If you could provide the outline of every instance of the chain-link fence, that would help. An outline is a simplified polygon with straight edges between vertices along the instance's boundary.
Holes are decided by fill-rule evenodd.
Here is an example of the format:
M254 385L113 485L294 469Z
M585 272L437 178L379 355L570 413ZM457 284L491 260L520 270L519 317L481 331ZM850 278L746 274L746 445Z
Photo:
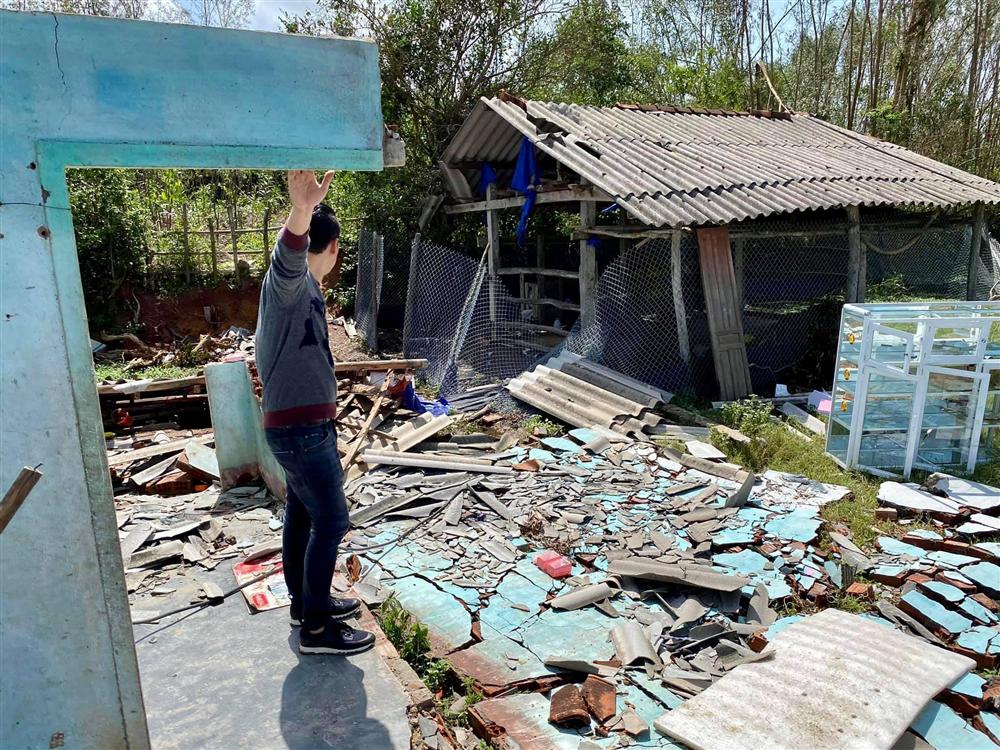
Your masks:
M420 376L433 384L441 384L447 375L452 348L461 322L468 314L469 298L477 295L482 282L479 262L460 252L432 243L417 235L413 240L403 336L403 355L408 358L426 358L429 365L420 372Z
M585 326L578 322L562 348L641 381L672 391L698 391L700 384L712 382L712 359L696 241L691 233L678 233L675 238L658 238L641 241L620 253L603 271L596 288L594 322Z
M354 309L355 324L359 333L369 350L378 351L378 316L383 280L383 239L381 235L363 228L358 234L355 304Z
M409 357L425 357L429 365L421 373L421 377L439 387L440 394L447 398L476 389L500 384L530 368L553 347L545 332L526 320L526 306L516 301L501 278L488 276L485 257L478 263L466 254L437 245L418 236L414 241L404 338L404 356Z
M820 385L828 379L836 349L837 324L847 282L849 250L846 229L823 222L798 220L792 229L780 223L758 222L732 232L731 241L737 289L741 290L744 334L752 385L756 393L771 395L777 382L799 386Z
M533 307L511 294L501 277L493 279L468 255L418 239L415 243L405 331L405 355L425 357L431 362L425 376L449 396L480 385L501 382L533 366L550 351L567 350L635 378L668 390L714 396L716 379L695 233L688 232L638 241L618 253L604 268L595 291L595 320L584 327L579 320L563 343L532 321ZM731 244L753 390L770 395L779 382L795 388L826 387L836 350L837 327L847 285L850 253L846 222L822 215L746 223L731 229ZM867 301L965 298L972 230L966 226L895 226L862 219L862 239L866 254ZM1000 244L986 236L976 267L976 297L987 299L1000 288Z

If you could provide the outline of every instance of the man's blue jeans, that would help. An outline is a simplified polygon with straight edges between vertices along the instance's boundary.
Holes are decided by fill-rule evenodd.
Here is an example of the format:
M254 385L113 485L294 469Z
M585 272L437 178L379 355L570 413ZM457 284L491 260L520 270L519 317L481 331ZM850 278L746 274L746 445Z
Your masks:
M340 458L337 449L337 437L333 420L320 423L288 427L270 428L265 431L267 443L286 473L287 495L283 529L283 569L285 581L292 600L302 605L303 626L315 629L326 622L331 584L339 545L350 526Z

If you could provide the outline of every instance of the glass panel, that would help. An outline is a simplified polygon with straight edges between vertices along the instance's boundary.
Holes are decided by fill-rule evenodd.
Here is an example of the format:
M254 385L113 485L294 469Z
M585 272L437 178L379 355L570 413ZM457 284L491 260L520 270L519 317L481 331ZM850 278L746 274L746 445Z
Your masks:
M989 386L987 394L986 406L977 463L1000 462L1000 368L987 371L989 378Z
M985 355L985 359L1000 359L1000 320L992 324L989 331Z
M935 329L933 339L925 344L930 347L928 354L932 356L950 356L967 357L976 355L979 338L979 328L967 326L943 326Z
M873 342L870 356L871 360L903 371L905 366L907 351L911 337L902 334L912 334L917 329L914 323L913 331L897 332L892 327L880 326L873 331ZM893 324L897 329L901 324Z
M928 376L928 387L919 440L915 467L932 469L939 466L963 466L968 460L979 387L978 380L969 374L965 375L930 372Z
M858 460L859 464L878 468L893 469L904 466L907 437L912 416L912 406L916 383L880 373L873 373L869 380Z

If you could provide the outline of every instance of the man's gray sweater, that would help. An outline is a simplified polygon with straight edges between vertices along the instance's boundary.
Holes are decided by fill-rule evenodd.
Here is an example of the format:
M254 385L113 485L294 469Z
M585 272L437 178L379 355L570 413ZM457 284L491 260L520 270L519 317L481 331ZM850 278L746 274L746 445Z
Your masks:
M309 235L295 235L284 228L279 234L274 252L262 286L256 333L256 362L263 389L264 426L268 428L290 426L335 418L337 389L333 358L329 346L325 304L320 286L309 271L307 260Z

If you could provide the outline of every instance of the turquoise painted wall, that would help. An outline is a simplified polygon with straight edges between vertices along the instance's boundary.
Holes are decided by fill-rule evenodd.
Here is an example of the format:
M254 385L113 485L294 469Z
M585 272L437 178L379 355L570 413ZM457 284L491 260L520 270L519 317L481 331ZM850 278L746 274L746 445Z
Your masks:
M148 743L90 353L86 318L64 178L65 166L200 167L382 169L382 126L376 46L359 40L325 39L85 17L0 11L0 488L7 488L21 466L42 463L43 478L0 539L0 747L47 749L54 734L63 733L68 748L146 748Z

